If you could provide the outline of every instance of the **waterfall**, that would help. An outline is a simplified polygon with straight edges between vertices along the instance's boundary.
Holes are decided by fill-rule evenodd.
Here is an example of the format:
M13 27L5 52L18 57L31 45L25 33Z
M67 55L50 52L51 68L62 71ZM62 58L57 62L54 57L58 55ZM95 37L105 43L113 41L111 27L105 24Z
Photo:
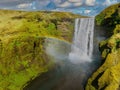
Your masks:
M69 54L69 59L73 62L78 61L76 62L87 61L91 60L92 55L93 51L93 44L94 28L94 18L77 18L75 21L75 29L73 43L71 47L71 52Z

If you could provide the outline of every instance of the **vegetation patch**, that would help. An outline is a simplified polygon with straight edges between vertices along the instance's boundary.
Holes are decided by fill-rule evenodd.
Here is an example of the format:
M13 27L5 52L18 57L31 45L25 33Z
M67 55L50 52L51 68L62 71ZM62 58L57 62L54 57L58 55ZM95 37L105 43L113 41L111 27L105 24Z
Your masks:
M105 26L106 24L106 27L111 27L113 28L111 37L108 38L108 39L101 42L100 43L99 45L102 56L104 61L101 67L90 77L86 86L86 90L118 90L120 89L119 85L120 86L120 56L120 34L119 30L120 31L119 27L120 23L120 4L115 5L111 6L110 7L106 9L97 16L96 17L96 21L98 25ZM101 74L103 71L104 73L101 76ZM109 30L108 33L110 32ZM94 85L93 83L94 81Z
M57 38L71 42L74 28L74 18L80 17L82 16L71 14L71 13L47 12L28 12L18 11L4 10L0 10L0 90L21 90L26 85L28 81L32 80L36 77L43 73L48 71L52 68L54 67L54 63L46 53L43 45L45 40L45 37L52 37Z

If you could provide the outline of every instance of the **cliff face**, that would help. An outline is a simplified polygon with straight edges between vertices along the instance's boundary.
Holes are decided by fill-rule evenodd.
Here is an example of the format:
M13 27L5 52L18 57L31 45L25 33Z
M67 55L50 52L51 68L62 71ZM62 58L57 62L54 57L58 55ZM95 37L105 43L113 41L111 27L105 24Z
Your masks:
M86 90L120 90L120 4L118 4L113 6L112 6L106 9L97 16L96 17L96 23L99 25L107 27L105 28L111 27L111 28L110 32L109 30L106 32L111 33L111 35L107 40L100 42L100 44L99 45L103 60L103 62L100 68L89 78L86 88Z
M73 31L74 22L74 18L79 17L81 16L70 14L72 13L61 13L55 12L57 13L43 12L30 12L14 11L4 10L0 10L0 90L19 90L29 81L44 72L46 72L50 69L54 67L54 63L46 54L43 45L46 37L53 37L62 39L70 42L72 37Z

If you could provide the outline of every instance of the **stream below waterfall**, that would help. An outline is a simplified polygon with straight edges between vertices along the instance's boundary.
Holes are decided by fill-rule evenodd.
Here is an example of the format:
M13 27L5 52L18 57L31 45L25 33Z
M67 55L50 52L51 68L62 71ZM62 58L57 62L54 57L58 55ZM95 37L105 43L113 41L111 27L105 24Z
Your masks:
M36 78L27 85L24 89L25 90L84 90L85 85L87 81L87 80L95 70L99 67L101 63L100 59L101 59L99 50L98 49L98 45L100 41L105 39L106 37L105 28L100 27L96 26L95 25L94 33L94 37L93 42L94 42L93 46L94 48L92 57L90 62L84 61L86 62L76 63L72 63L69 59L69 54L71 51L71 47L72 45L63 41L56 39L50 38L46 38L46 41L45 46L47 55L48 55L55 59L54 60L56 64L56 68L46 73L44 73L38 77Z

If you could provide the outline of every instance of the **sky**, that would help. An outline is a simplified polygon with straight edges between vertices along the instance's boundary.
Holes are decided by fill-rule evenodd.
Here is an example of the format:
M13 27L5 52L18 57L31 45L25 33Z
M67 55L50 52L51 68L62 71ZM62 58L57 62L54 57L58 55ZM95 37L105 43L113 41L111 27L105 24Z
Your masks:
M34 10L32 11L37 10L37 11L40 10L55 11L60 11L71 12L77 14L88 16L94 16L98 14L104 9L109 6L113 4L120 3L120 0L1 0L0 3L0 8L3 9L12 9L21 10L25 10L29 11L30 10Z

